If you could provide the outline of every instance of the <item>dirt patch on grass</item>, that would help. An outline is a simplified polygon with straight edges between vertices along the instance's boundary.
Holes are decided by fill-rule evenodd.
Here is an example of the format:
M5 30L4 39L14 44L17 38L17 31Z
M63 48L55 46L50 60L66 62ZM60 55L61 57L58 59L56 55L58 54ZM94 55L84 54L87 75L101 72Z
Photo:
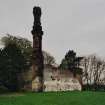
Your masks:
M6 94L1 94L0 97L14 97L21 96L25 96L25 94L19 93L10 93Z

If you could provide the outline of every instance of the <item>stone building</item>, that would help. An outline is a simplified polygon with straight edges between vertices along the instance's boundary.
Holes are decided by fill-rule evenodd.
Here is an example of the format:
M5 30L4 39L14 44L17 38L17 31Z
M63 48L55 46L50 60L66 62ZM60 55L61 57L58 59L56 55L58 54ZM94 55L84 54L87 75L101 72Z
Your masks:
M78 91L82 90L81 81L80 82L78 77L81 77L79 75L74 78L72 71L71 73L70 70L63 70L59 69L56 67L49 65L45 65L44 74L44 91L67 91L80 90Z
M77 90L81 91L82 89L81 81L80 81L78 77L80 77L78 74L74 79L73 74L73 73L69 71L71 70L61 70L54 66L50 65L44 65L44 70L43 74L44 78L44 84L43 91L70 91ZM27 90L31 90L32 86L31 88L32 74L32 69L31 69L28 71L23 73L22 75L24 83L23 88L23 89Z

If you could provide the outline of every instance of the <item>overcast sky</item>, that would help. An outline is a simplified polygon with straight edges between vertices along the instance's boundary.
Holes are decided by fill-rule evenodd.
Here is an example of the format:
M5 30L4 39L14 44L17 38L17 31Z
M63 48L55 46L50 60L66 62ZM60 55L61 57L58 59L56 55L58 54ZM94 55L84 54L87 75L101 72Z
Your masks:
M33 22L33 16L32 11L34 6L41 6L42 10L42 16L41 21L42 19L42 25L44 33L43 38L43 49L47 51L53 55L56 59L57 63L60 63L61 60L69 49L76 51L78 55L87 55L95 53L99 55L100 56L105 57L105 0L0 0L0 37L8 33L16 36L20 36L25 37L32 41L32 36L30 32L32 30Z

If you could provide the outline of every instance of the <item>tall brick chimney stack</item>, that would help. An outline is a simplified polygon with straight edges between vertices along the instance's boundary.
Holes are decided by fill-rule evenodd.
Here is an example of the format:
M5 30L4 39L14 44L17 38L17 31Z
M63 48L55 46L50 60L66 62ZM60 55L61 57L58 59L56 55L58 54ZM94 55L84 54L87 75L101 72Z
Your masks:
M43 61L42 46L42 37L43 33L40 18L41 20L41 8L39 7L34 7L33 10L34 22L33 26L33 30L31 32L33 36L33 48L32 61L33 65L32 72L33 73L32 76L33 74L32 79L32 91L38 92L42 92L43 90L43 72L44 66Z

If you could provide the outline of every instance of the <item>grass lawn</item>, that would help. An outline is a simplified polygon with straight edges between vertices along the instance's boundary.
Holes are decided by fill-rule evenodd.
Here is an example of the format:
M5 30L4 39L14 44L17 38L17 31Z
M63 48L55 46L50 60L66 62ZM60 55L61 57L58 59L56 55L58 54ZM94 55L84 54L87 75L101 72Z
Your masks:
M47 93L33 93L17 94L8 94L0 95L0 105L105 105L105 92L51 92Z

